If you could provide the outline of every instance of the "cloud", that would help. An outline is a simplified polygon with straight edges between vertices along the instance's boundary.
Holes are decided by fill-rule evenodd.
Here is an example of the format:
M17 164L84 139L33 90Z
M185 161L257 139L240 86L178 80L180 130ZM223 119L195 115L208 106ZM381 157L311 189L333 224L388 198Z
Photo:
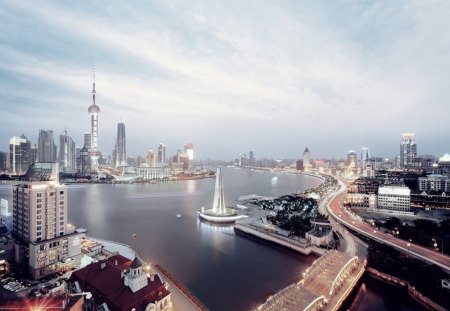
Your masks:
M21 118L32 105L58 118L52 121L30 120L27 125L10 125L0 136L0 148L4 148L11 132L37 132L42 123L58 132L73 119L73 135L76 142L81 143L81 135L89 126L86 110L90 102L91 75L89 71L93 60L97 63L97 86L98 102L102 110L100 117L100 145L106 153L113 148L117 121L122 116L127 126L128 151L136 156L164 141L173 152L189 141L195 142L204 157L229 159L251 148L260 156L295 157L307 144L319 156L338 156L341 150L374 144L372 153L389 156L397 152L400 133L412 129L423 134L423 138L437 135L448 141L448 127L443 119L430 123L436 111L449 114L450 107L444 103L449 94L444 81L450 70L450 40L443 30L449 25L448 3L396 2L328 5L313 3L233 2L225 3L198 2L193 5L178 2L112 6L101 2L92 5L39 2L6 3L2 17L9 36L0 35L0 79L12 80L8 88L0 87L0 103L15 102L15 106L8 106L9 114ZM442 153L444 146L430 146L430 153Z

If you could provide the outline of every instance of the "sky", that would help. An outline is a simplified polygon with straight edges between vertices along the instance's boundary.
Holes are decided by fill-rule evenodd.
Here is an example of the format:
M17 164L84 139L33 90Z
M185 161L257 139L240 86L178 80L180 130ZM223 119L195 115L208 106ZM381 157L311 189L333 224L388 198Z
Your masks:
M193 142L196 159L232 159L253 149L256 158L299 158L307 145L313 158L343 158L350 149L359 151L361 147L369 147L372 156L394 157L398 152L402 132L415 132L419 154L441 155L450 151L450 1L233 1L126 1L113 3L109 1L0 1L0 151L8 150L10 137L23 134L36 144L39 129L53 129L56 141L65 128L78 146L83 145L82 134L90 129L88 108L92 103L92 70L95 61L97 102L101 110L99 117L99 149L110 154L114 147L118 121L126 123L127 156L145 155L148 149L156 150L159 143L165 143L169 156L186 143Z

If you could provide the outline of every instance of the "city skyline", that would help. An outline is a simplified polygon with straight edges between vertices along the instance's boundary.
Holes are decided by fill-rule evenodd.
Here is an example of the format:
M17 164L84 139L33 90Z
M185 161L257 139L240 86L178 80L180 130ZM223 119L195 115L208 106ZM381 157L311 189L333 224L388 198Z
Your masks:
M276 4L256 2L221 4L202 3L191 6L172 3L109 7L104 4L15 3L3 2L2 27L6 35L1 36L0 85L0 151L8 151L10 137L24 135L33 143L37 143L38 129L51 129L57 136L66 129L77 145L82 146L82 134L90 130L87 109L91 103L92 63L96 62L96 80L97 102L102 111L99 117L99 148L108 155L115 146L117 121L122 117L127 127L127 152L132 156L143 155L162 141L168 146L168 156L174 154L177 148L190 140L196 145L196 159L232 159L252 149L257 157L300 158L305 146L309 147L312 158L343 158L348 150L369 147L372 156L393 157L399 154L400 133L416 132L417 154L442 155L450 150L450 136L445 118L436 117L450 113L446 78L450 72L450 56L445 52L450 46L450 39L443 30L449 28L449 3L389 3L332 5L301 3Z

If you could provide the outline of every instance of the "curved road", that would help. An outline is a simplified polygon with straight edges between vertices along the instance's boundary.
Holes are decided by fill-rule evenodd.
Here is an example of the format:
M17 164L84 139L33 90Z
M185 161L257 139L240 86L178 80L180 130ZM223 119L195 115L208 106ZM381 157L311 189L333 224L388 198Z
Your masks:
M450 272L450 257L418 245L396 238L393 236L376 229L367 223L349 213L342 207L340 203L345 195L346 186L339 180L340 186L340 190L335 195L329 204L328 198L325 200L328 213L337 221L345 226L381 243L387 244L403 252L422 260L439 266L448 272Z

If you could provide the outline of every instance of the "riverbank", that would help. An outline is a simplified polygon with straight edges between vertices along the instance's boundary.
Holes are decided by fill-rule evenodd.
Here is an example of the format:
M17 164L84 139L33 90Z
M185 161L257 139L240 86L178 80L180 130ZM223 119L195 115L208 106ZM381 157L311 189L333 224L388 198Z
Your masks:
M429 310L438 311L445 311L446 309L433 301L422 294L412 286L406 281L395 277L391 275L381 272L373 268L367 268L366 272L370 276L374 278L395 286L401 287L406 289L409 296Z

